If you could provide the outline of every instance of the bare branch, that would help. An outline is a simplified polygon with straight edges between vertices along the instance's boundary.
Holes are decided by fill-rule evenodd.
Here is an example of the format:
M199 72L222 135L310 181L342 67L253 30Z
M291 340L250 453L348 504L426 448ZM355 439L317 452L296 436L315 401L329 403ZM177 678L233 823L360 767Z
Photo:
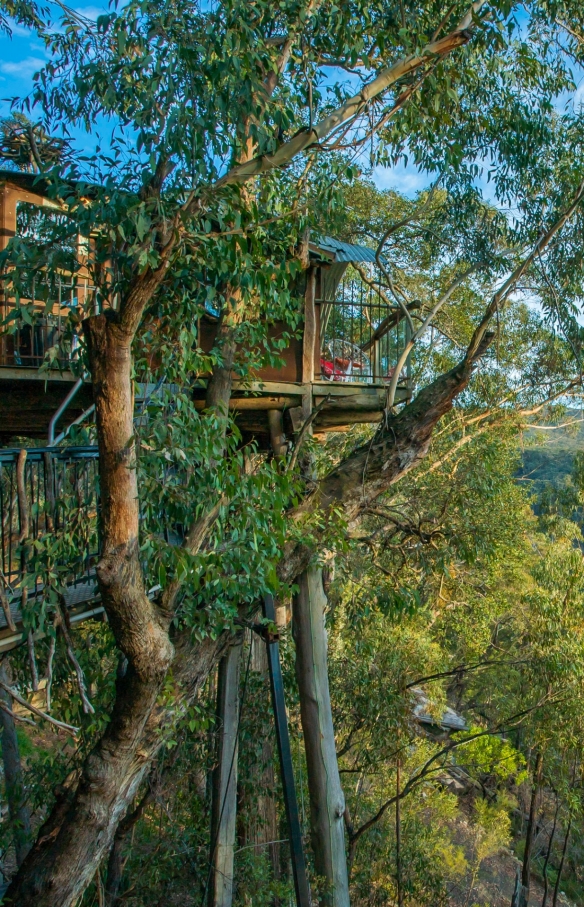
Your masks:
M57 720L30 703L10 686L0 679L0 687L6 691L14 700L34 714L53 725L59 729L69 731L75 734L79 733L79 729L70 725Z

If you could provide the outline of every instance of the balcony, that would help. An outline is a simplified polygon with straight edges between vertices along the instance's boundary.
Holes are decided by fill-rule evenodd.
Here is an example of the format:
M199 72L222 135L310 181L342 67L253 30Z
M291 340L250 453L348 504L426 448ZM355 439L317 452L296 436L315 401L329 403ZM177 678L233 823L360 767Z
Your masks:
M81 307L85 312L90 304L96 289L86 278L59 275L51 281L32 279L27 290L30 295L24 302L32 303L37 313L33 324L18 324L16 330L0 334L0 367L37 369L48 360L55 369L68 369L77 354L78 340L75 335L70 344L70 350L65 353L61 345L64 337L66 320L69 311ZM4 320L10 313L13 304L10 298L5 299L2 305Z
M321 296L315 300L320 310L320 380L356 384L387 385L393 377L397 363L406 344L408 328L401 315L401 310L389 301L382 288L378 273L371 266L369 275L362 266L360 272L349 266L338 284L325 280L321 281ZM400 376L399 386L405 389L408 383L408 366Z

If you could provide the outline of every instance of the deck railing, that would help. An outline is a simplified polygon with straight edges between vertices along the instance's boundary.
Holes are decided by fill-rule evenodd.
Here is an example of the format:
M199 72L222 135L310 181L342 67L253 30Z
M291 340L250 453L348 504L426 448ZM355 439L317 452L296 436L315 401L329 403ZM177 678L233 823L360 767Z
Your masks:
M332 381L384 384L390 381L397 363L407 341L407 326L398 307L390 303L382 290L378 279L366 283L358 273L349 269L336 289L334 298L316 300L320 303L321 319L321 378ZM400 383L405 383L407 376L405 370Z
M6 602L20 604L25 589L25 600L41 595L48 582L63 587L87 583L99 554L98 529L98 481L97 464L98 452L96 447L61 448L0 449L0 592L5 610ZM63 562L59 562L59 553L64 554Z
M53 360L55 365L65 369L76 356L78 346L77 337L73 336L68 352L63 350L62 341L64 337L67 311L73 309L86 311L95 293L95 288L88 279L66 275L57 275L50 281L36 277L25 290L30 297L25 301L32 303L38 310L33 324L19 323L14 330L0 328L0 366L38 368L43 364L50 350L55 349ZM8 316L14 305L7 292L1 307L3 312L2 321Z

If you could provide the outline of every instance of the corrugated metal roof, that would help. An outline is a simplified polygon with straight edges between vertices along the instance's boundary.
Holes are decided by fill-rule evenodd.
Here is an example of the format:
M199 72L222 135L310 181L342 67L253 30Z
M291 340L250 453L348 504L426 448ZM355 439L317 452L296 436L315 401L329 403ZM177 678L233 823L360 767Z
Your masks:
M376 259L374 250L364 246L351 244L343 242L328 236L316 237L315 244L324 251L334 254L336 262L371 262L375 263Z

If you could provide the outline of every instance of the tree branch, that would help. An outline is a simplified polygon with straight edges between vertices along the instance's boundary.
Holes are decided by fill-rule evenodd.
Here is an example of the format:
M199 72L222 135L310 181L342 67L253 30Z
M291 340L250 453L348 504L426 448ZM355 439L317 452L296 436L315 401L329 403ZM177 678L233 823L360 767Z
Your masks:
M272 155L264 154L233 167L210 187L209 191L215 191L228 185L241 184L254 177L284 166L300 153L321 142L335 129L364 112L372 100L381 95L401 79L437 57L443 57L467 43L472 35L473 19L487 0L476 0L455 29L448 35L441 39L431 42L417 55L409 55L383 70L357 94L350 98L311 128L301 130L289 140L280 145Z

